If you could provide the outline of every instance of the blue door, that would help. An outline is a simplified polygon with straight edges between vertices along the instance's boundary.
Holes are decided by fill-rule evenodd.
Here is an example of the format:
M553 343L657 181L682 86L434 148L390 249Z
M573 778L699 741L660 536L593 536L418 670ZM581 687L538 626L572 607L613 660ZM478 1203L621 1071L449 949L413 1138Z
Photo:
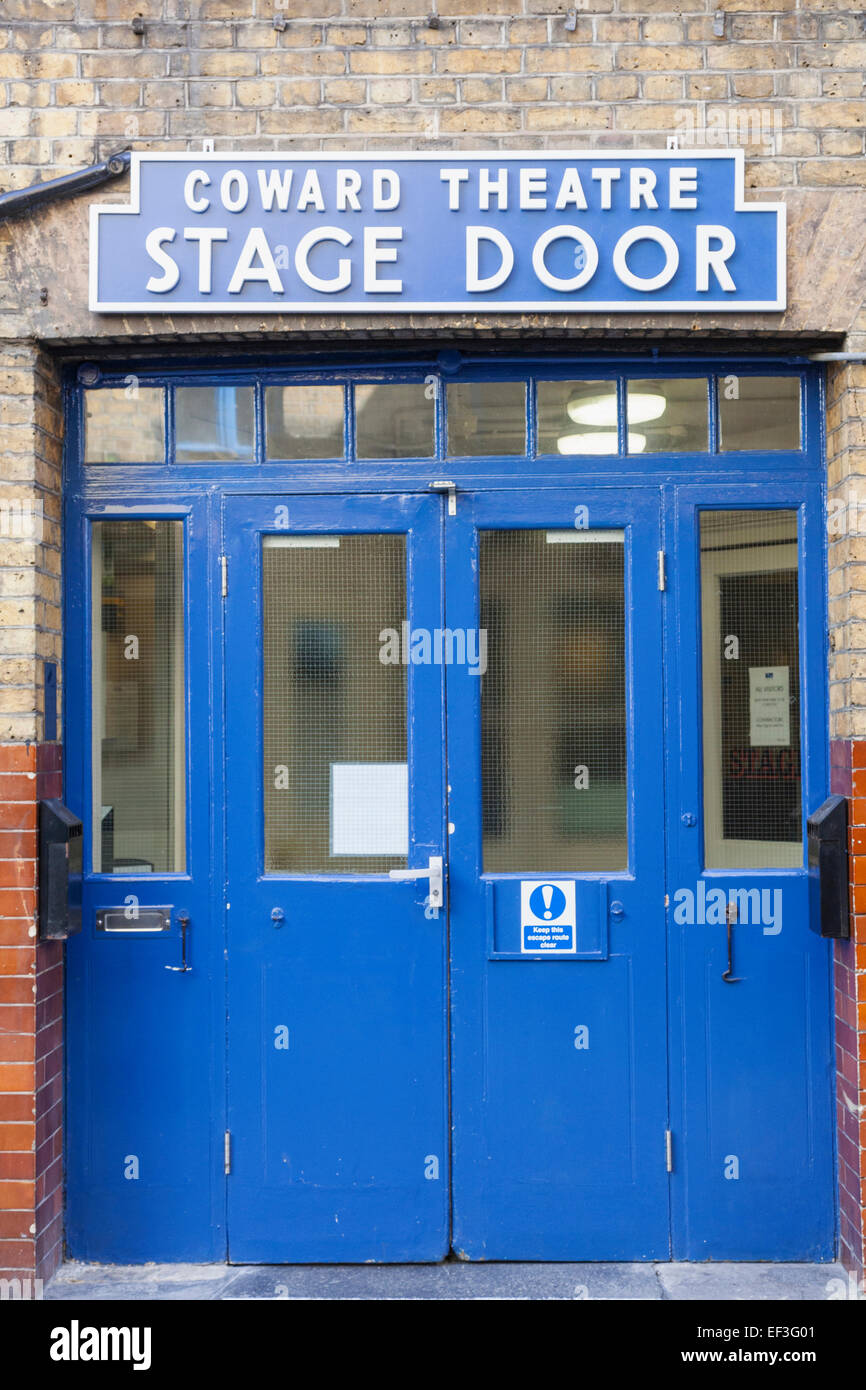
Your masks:
M677 490L672 561L677 578L667 679L672 696L669 734L671 1019L674 1255L682 1259L831 1259L834 1241L832 988L829 944L811 929L804 841L804 819L826 796L826 639L823 620L824 544L819 486L754 484Z
M486 635L486 671L479 680L457 664L448 668L449 829L452 974L454 1248L469 1259L660 1259L669 1254L665 944L662 650L658 489L581 489L461 494L446 527L446 613L450 630L480 628Z
M226 730L227 734L229 1253L237 1261L434 1260L449 1249L449 1150L453 1152L454 1247L470 1258L659 1258L668 1254L667 1121L662 765L661 594L658 587L658 490L457 493L450 506L437 496L235 498L226 502ZM448 918L428 872L444 858L450 897L452 1106L448 1131Z
M214 1072L223 1037L221 912L213 907L215 760L209 711L220 603L208 580L212 544L206 500L164 507L133 493L121 503L68 511L74 571L67 585L66 795L86 820L82 932L68 941L66 956L66 1239L75 1258L125 1262L222 1259L226 1250L221 1149L222 1103Z
M428 1261L441 1259L448 1250L447 926L439 879L445 848L443 665L421 659L412 637L442 630L442 503L437 496L237 497L225 502L226 606L226 752L228 1036L228 1229L231 1261Z

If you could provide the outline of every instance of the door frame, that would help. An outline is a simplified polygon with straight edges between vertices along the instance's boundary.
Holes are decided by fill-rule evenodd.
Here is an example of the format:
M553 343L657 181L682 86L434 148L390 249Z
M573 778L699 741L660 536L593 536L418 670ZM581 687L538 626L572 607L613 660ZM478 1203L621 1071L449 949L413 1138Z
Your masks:
M662 543L676 567L682 564L670 507L677 486L693 487L709 500L723 487L764 486L778 493L780 506L805 487L812 498L811 542L820 577L811 572L812 623L825 623L827 610L826 551L820 535L826 504L824 430L825 392L823 371L800 355L768 355L750 360L734 353L684 357L659 351L581 355L560 347L544 357L518 352L488 354L485 344L408 359L392 349L323 353L314 363L260 356L230 362L203 355L196 360L144 359L135 377L139 386L164 387L165 442L172 451L175 431L173 386L255 383L255 461L250 464L175 464L171 462L84 465L84 389L94 386L93 367L64 369L65 430L63 491L64 679L63 684L64 796L74 811L83 809L87 771L81 712L89 709L88 655L83 634L88 577L81 541L83 516L124 516L124 507L137 503L159 516L183 515L189 498L205 509L210 558L209 593L219 584L219 513L221 496L248 491L315 493L426 491L432 477L453 477L461 489L537 487L563 488L645 484L663 488ZM263 386L272 382L326 384L364 380L434 382L437 395L435 460L301 465L265 459ZM447 459L443 388L451 381L616 380L620 406L620 457L613 459L537 457L534 452L537 424L534 390L527 396L528 457ZM798 451L719 453L714 374L738 373L761 376L797 374L801 380L801 447ZM709 433L707 453L623 456L625 378L708 377ZM218 966L213 976L210 1103L215 1119L208 1137L212 1180L210 1229L195 1236L200 1258L220 1258L219 1239L224 1252L225 1190L221 1143L225 1098L221 1058L224 1041L215 1022L225 1015ZM804 797L807 773L813 794L808 810L828 791L827 663L814 663L803 690L804 716L812 715L811 765L804 758ZM224 756L212 757L208 842L212 866L210 907L215 912L222 899L225 827ZM223 679L222 633L211 623L206 652L212 679L208 719L213 730L221 723ZM672 682L682 680L672 605L665 601L663 662ZM96 370L96 385L119 389L130 383L128 359L106 357ZM668 800L673 806L680 792L680 764L672 747L667 758ZM64 1102L67 1114L81 1103L66 1071ZM71 1057L69 994L75 984L67 977L64 1033ZM669 1035L672 1058L681 1042L672 1010ZM832 995L828 1003L828 1028L833 1026Z

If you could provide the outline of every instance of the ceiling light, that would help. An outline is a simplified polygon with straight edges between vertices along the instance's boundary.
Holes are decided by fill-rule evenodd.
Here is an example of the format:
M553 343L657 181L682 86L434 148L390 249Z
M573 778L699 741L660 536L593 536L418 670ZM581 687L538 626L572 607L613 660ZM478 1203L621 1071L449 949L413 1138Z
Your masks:
M557 446L560 453L565 455L580 454L610 455L618 453L618 438L615 431L608 432L590 432L565 435L558 439ZM646 445L646 436L637 432L629 431L628 436L628 453L642 453Z
M578 424L604 428L617 426L617 401L615 392L592 397L580 396L571 397L566 406L566 411L570 419ZM641 424L661 418L668 403L663 395L653 392L629 392L627 400L628 421L633 424Z

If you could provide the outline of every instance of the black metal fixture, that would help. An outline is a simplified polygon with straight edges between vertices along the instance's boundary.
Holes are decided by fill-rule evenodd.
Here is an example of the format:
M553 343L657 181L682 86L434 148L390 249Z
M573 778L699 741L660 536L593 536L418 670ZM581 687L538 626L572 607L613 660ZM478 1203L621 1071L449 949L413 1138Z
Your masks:
M130 153L126 150L111 153L104 161L77 171L35 184L25 188L0 194L0 218L11 217L30 210L41 203L72 196L98 186L125 173L129 169Z

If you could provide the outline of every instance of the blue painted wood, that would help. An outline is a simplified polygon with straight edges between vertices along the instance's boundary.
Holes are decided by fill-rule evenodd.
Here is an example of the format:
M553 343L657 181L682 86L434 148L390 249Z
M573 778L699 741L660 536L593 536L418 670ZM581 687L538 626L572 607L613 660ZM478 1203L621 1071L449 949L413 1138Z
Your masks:
M806 869L706 871L702 843L702 738L698 516L701 509L795 508L799 515L800 550L799 571L802 803L803 821L826 797L829 785L826 686L827 655L824 616L825 555L821 483L774 483L677 489L670 497L675 585L671 594L667 640L670 708L668 750L669 824L668 890L709 888L781 891L781 931L765 933L760 923L734 926L736 985L721 979L727 963L725 926L678 923L669 911L671 967L671 1088L676 1160L671 1182L674 1259L832 1260L835 1228L833 1051L831 944L810 930ZM682 813L694 813L696 825L683 825Z
M459 494L457 515L446 522L446 586L448 627L478 626L478 534L481 529L573 528L576 505L586 506L592 528L625 528L629 865L628 872L550 874L576 883L579 949L585 927L592 937L601 894L609 945L604 958L490 959L485 923L485 895L506 929L520 910L515 878L545 879L537 873L483 873L480 786L480 682L459 665L448 668L447 690L451 839L451 881L454 1247L473 1259L667 1259L670 1247L664 1136L667 1123L662 658L662 595L656 586L660 496L658 488L580 488ZM575 1029L588 1027L589 1047L576 1049ZM608 915L612 900L623 903L623 916Z
M66 1003L66 1239L75 1258L109 1261L222 1259L226 1249L219 1134L222 1103L214 1065L221 1052L222 956L219 921L212 912L214 779L209 687L213 665L213 596L208 584L209 529L206 499L157 511L151 500L140 497L106 508L67 507L66 798L84 820L86 867L83 888L83 930L67 944ZM155 516L181 518L185 527L187 774L187 872L180 874L93 874L89 761L90 533L91 521ZM172 930L158 935L97 933L95 917L100 907L123 907L131 894L142 906L172 906ZM188 974L165 969L181 963L179 912L189 912Z
M274 497L237 497L226 501L225 545L230 575L226 614L226 739L228 1030L228 1100L234 1167L228 1186L229 1253L233 1262L404 1261L440 1259L448 1252L448 1145L446 915L425 915L426 882L393 882L384 874L274 874L263 870L260 554L263 533L278 531ZM409 583L407 619L413 629L442 629L441 537L442 501L436 496L392 495L376 499L284 497L290 534L379 532L405 534ZM408 665L409 867L425 867L431 855L444 855L443 666ZM289 1048L275 1048L275 1029L289 1029ZM275 908L285 915L278 928L271 916Z
M142 385L165 384L169 458L173 457L175 384L257 384L256 456L249 464L82 465L82 393L70 375L65 473L65 797L89 827L88 519L119 515L184 516L187 525L190 874L118 882L86 875L84 931L67 946L68 1241L71 1255L106 1260L235 1259L438 1259L448 1245L444 927L425 919L414 886L321 878L280 882L294 913L343 932L341 960L329 953L326 931L306 959L270 922L271 883L261 875L254 710L259 684L257 535L289 491L296 516L313 529L407 530L423 561L411 573L412 604L429 626L441 625L445 574L451 626L477 625L474 531L480 525L568 525L572 507L592 493L608 524L631 526L632 742L633 866L616 884L626 908L597 959L567 962L491 959L485 896L495 904L514 888L478 871L478 689L451 669L447 705L454 836L444 837L442 697L425 667L412 668L421 716L413 722L413 757L430 759L414 778L418 861L441 846L451 850L454 1097L455 1244L475 1258L600 1258L827 1258L833 1247L832 1031L828 946L805 928L805 887L797 870L785 875L786 914L783 934L737 943L750 986L717 998L721 943L705 928L669 929L669 1078L659 1000L666 953L656 913L665 893L700 874L699 833L681 826L683 805L699 814L700 714L694 509L702 505L798 506L802 514L801 611L805 815L828 792L821 374L798 358L563 357L400 357L366 348L363 361L334 353L298 365L255 357L227 371L222 360L155 363L136 372ZM288 463L263 459L262 392L266 383L585 378L645 377L794 371L803 377L803 447L799 452L538 458L534 394L529 393L529 458L445 458L444 391L438 394L435 461ZM170 975L179 940L96 940L92 916L124 887L147 901L190 906L193 975ZM297 1087L281 1089L262 1039L271 977L308 1037L345 1066L324 1074L312 1055L293 1055ZM597 1053L559 1055L560 1033L581 1008L596 1022ZM230 550L225 704L218 555ZM342 1125L358 1138L356 1180L347 1160L327 1188ZM445 516L428 483L452 477L460 488L457 518ZM717 1148L745 1154L738 1182L720 1179ZM674 1130L670 1240L663 1130ZM668 593L655 590L654 549L668 548ZM234 1173L223 1177L223 1130L234 1132ZM413 1080L409 1110L398 1118L393 1102L408 1074ZM591 1059L594 1070L571 1090L569 1063ZM303 1162L287 1173L280 1145L286 1134ZM130 365L106 362L104 384L122 384ZM226 1118L226 967L228 979L230 1119ZM138 1181L122 1177L127 1155L143 1159ZM441 1156L438 1181L423 1177L427 1156ZM666 825L667 879L660 873L659 844ZM718 436L711 390L710 443Z

